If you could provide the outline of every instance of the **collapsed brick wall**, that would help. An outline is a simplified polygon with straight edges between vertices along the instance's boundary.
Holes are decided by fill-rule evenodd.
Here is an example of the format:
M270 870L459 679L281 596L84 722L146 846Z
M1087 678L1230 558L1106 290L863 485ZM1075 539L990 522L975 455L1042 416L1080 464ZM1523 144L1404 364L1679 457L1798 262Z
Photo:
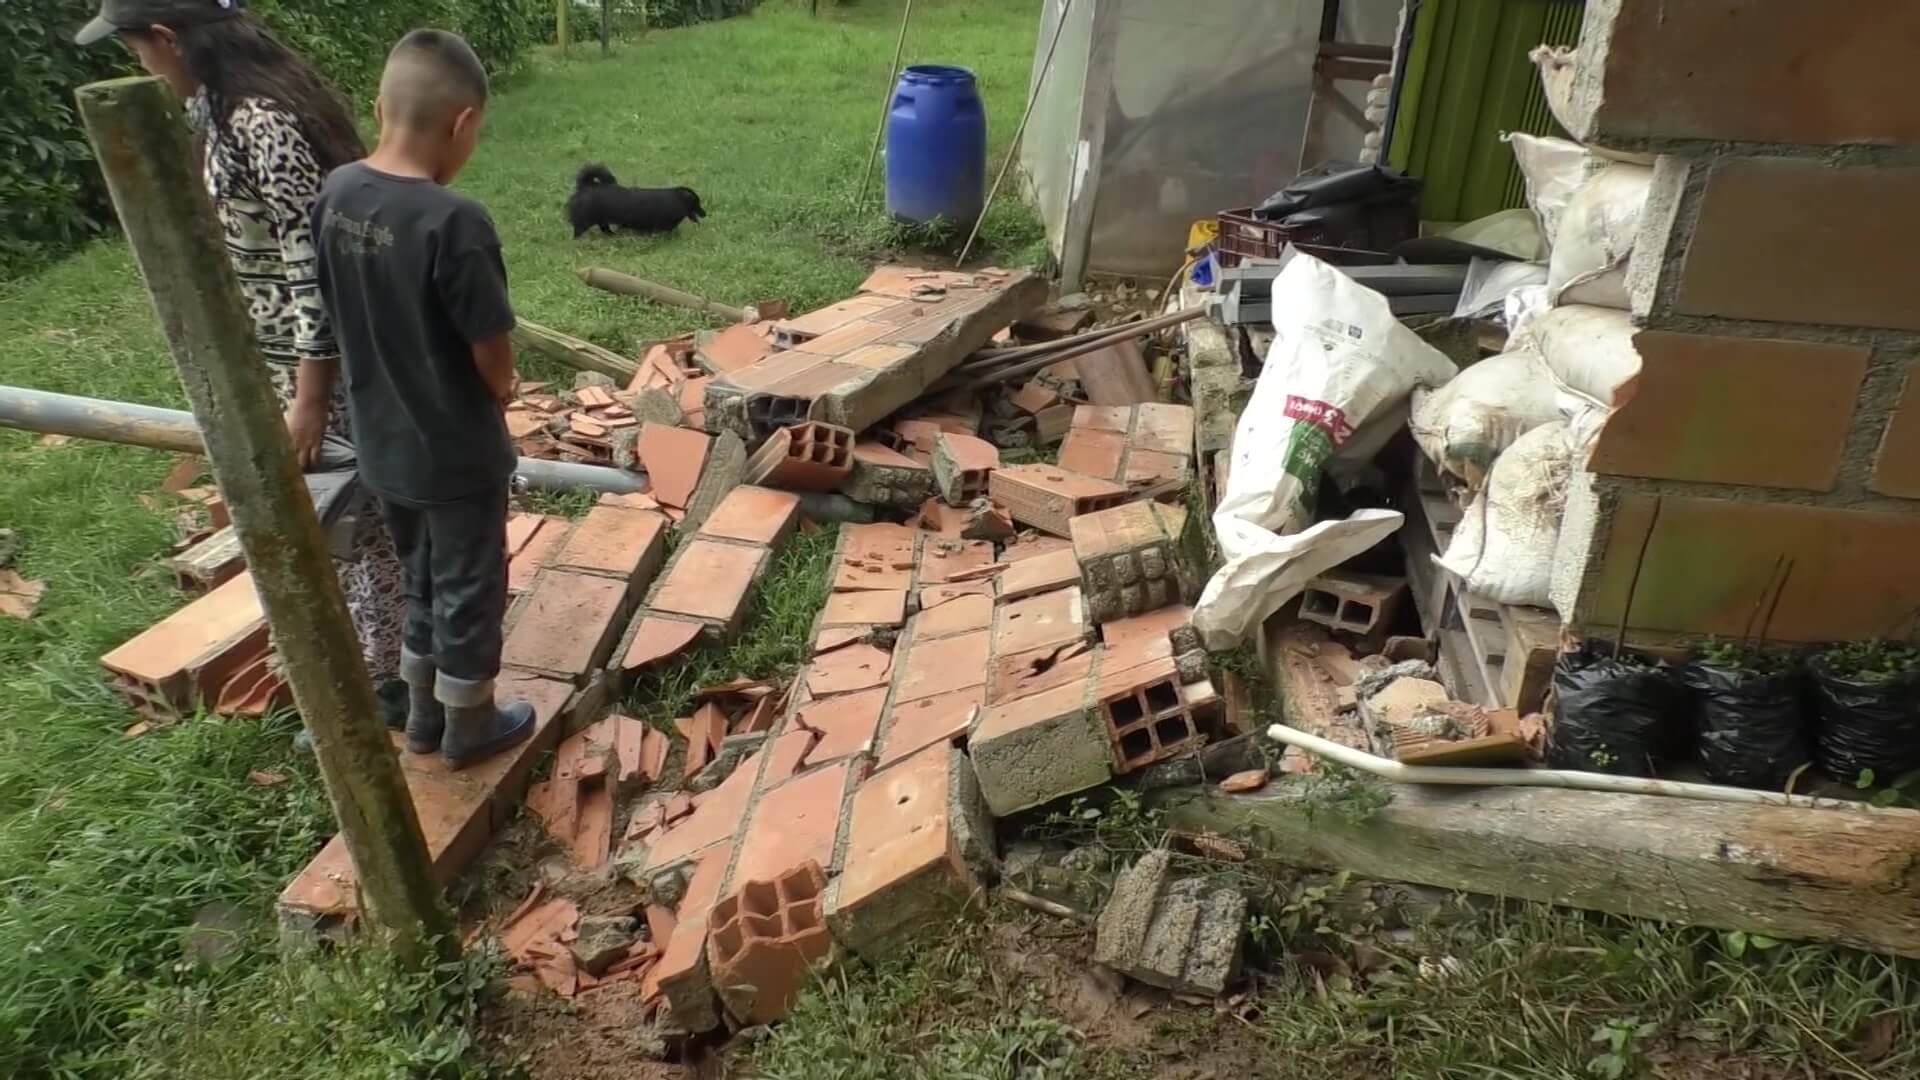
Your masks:
M1920 307L1910 295L1920 275L1920 106L1896 85L1920 26L1920 6L1901 0L1815 6L1787 0L1701 6L1644 0L1590 2L1572 84L1571 128L1592 146L1659 154L1629 273L1641 370L1571 486L1554 601L1584 633L1613 636L1631 599L1630 626L1643 635L1744 635L1758 610L1772 610L1767 636L1780 641L1850 640L1906 633L1920 612L1920 579L1908 562L1920 541Z

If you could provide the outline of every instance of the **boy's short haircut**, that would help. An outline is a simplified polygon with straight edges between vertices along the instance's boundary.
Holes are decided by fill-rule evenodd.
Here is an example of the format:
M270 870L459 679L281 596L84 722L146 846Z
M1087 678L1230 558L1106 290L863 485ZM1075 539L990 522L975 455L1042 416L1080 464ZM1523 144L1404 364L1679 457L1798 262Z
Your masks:
M400 40L389 54L381 80L379 92L386 121L412 127L431 127L464 108L484 108L490 92L485 67L468 43L456 33L424 28L411 31Z

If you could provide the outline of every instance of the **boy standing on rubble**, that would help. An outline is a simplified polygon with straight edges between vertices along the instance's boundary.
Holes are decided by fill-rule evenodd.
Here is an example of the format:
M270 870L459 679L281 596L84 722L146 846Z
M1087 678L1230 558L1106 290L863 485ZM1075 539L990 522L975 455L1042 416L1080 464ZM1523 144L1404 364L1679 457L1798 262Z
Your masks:
M440 750L454 769L471 764L525 740L533 731L533 709L525 702L495 705L506 598L505 514L515 458L502 416L515 379L509 334L514 324L498 236L483 206L446 188L474 151L489 91L483 65L462 37L424 28L407 34L389 54L374 111L381 130L378 146L365 160L339 167L326 179L312 210L320 289L339 339L363 482L378 495L404 571L407 602L400 667L411 697L405 744L414 754Z

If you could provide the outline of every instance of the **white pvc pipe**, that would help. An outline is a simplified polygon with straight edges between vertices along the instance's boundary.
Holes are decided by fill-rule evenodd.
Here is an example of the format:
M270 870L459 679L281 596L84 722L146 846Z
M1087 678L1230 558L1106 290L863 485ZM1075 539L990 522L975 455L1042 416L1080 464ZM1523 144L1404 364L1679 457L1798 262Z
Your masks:
M1274 740L1396 783L1467 786L1532 786L1671 797L1698 800L1846 810L1858 812L1911 812L1883 810L1860 802L1695 783L1567 770L1541 769L1514 769L1411 765L1370 754L1281 724L1272 724L1266 732Z

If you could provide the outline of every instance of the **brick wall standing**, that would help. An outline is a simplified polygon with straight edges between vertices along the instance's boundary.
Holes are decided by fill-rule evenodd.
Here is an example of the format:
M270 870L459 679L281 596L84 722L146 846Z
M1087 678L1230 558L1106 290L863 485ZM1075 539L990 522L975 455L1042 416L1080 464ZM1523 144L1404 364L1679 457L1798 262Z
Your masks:
M1753 631L1756 611L1772 611L1768 637L1807 642L1906 634L1920 618L1920 578L1911 561L1920 543L1920 274L1920 98L1895 88L1920 48L1920 4L1887 0L1832 5L1776 0L1679 5L1661 0L1591 0L1575 67L1571 114L1575 134L1603 147L1661 153L1628 274L1641 372L1616 393L1616 407L1570 494L1554 600L1578 631L1612 637L1624 616L1641 635L1739 636Z

